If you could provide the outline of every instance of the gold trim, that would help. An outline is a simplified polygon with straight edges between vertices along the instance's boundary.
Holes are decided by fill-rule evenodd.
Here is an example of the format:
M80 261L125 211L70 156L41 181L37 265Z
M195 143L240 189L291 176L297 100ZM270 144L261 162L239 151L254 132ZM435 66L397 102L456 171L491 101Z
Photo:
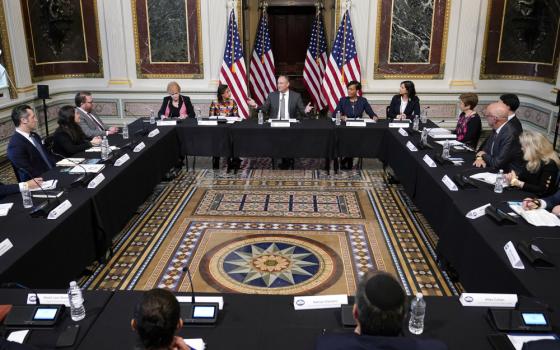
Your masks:
M466 86L475 88L474 80L451 80L449 85L451 86L449 87L466 87Z
M559 90L558 88L553 88L551 92L551 93L556 94L560 91Z
M17 87L17 92L21 93L25 93L33 91L36 89L36 85L29 85L29 86L18 88Z
M11 99L16 99L18 96L18 91L17 87L13 85L15 82L15 77L12 59L10 45L9 37L7 29L7 25L5 17L5 12L3 2L0 0L0 33L1 37L2 47L4 51L4 60L6 72L8 79L8 84L9 94Z
M132 82L128 79L110 79L108 82L109 85L132 85Z

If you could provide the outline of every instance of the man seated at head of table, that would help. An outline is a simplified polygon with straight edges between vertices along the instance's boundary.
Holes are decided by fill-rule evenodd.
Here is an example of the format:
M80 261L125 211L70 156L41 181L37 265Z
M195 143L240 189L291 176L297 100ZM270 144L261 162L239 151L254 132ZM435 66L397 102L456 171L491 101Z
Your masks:
M528 192L532 192L539 196L548 196L552 194L556 191L556 184L559 172L560 160L551 143L543 134L532 131L524 131L519 138L523 153L524 160L528 163L522 168L520 172L512 171L506 175L506 179L512 187L516 187Z
M448 348L442 341L413 337L402 337L404 320L406 311L406 297L403 289L396 279L386 272L368 272L363 277L357 287L353 312L357 325L353 333L328 333L317 338L316 350L356 350L365 349L374 350L378 349L393 350L442 350Z
M162 104L157 115L163 119L168 118L173 118L184 119L188 117L195 118L196 116L193 106L189 97L181 94L181 88L179 84L174 81L170 81L167 86L167 92L169 96L164 97Z
M132 330L138 333L140 344L140 349L151 350L167 349L190 350L190 348L181 337L175 335L177 331L183 327L183 322L180 316L180 306L175 296L169 291L157 288L145 292L140 303L136 306L131 324Z
M55 166L55 160L43 144L41 138L36 132L38 121L33 109L27 105L21 105L14 108L11 115L12 120L16 128L15 132L10 139L7 149L7 155L15 171L19 181L26 181L39 176Z
M491 168L495 170L503 169L505 173L513 170L517 172L521 171L524 165L523 156L519 139L519 135L516 128L512 123L508 122L508 108L505 104L499 103L492 103L487 107L485 115L488 125L494 130L486 141L482 150L476 154L476 159L473 165L480 168Z
M560 188L556 193L548 197L542 199L528 198L523 199L523 208L526 210L541 208L551 211L554 215L560 216Z
M117 133L120 130L116 127L109 127L97 116L93 113L94 103L92 94L89 92L83 91L77 93L75 97L75 102L77 109L81 116L79 124L87 138L93 138L99 136L106 136Z

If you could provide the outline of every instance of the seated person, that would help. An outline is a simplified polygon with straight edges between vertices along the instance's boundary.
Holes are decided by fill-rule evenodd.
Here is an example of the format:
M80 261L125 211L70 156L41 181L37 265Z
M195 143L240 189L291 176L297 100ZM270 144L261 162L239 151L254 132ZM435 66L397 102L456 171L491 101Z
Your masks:
M543 134L532 131L525 131L519 136L524 159L528 163L522 168L520 173L512 171L505 176L511 186L519 188L529 192L535 193L539 196L547 196L553 194L556 190L556 183L558 176L560 161L550 142Z
M453 133L457 135L457 141L462 142L471 148L476 149L480 136L482 127L481 126L481 120L479 115L474 110L474 109L478 103L478 96L473 93L464 93L459 96L460 102L459 106L462 112L459 116L456 128Z
M35 178L25 182L21 182L18 184L11 184L7 185L0 183L0 198L23 191L26 189L33 189L38 188L43 182L43 178Z
M493 133L486 141L482 150L477 153L475 162L472 164L476 167L483 168L488 167L496 170L503 169L505 173L514 170L519 173L523 167L523 154L516 129L513 125L508 122L508 110L505 105L498 103L492 103L487 107L485 116L489 126L493 129Z
M518 96L514 94L508 93L509 94L504 94L500 96L500 98L498 102L504 105L508 108L508 122L512 123L519 136L523 131L522 125L519 119L516 115L516 110L520 107L520 102Z
M39 135L33 131L36 131L38 121L33 109L27 105L20 105L13 109L11 116L16 128L15 132L10 139L7 149L7 155L13 166L16 172L16 176L19 181L26 181L32 178L37 177L55 166L54 159L44 146Z
M162 119L169 118L175 118L184 119L188 117L195 118L196 116L193 106L189 97L179 94L181 93L181 89L178 83L172 80L167 86L167 90L168 96L164 98L160 109L158 114Z
M387 112L387 118L401 120L408 119L413 120L416 115L420 116L420 103L419 99L416 95L415 87L413 81L403 81L400 85L399 94L394 96L393 97Z
M406 297L403 289L397 280L389 274L384 272L368 272L363 277L357 287L353 312L357 325L353 333L335 333L319 336L316 345L316 350L332 350L391 349L414 350L418 349L433 350L439 350L448 349L441 341L415 337L402 337L404 320L406 311Z
M81 117L79 112L73 107L68 105L60 108L58 115L58 127L53 135L53 151L54 153L63 157L69 157L76 153L84 151L94 146L100 145L102 140L100 136L96 136L89 142L80 125L80 121Z
M117 133L120 130L116 127L109 127L97 116L93 113L94 105L92 94L89 92L83 91L77 93L75 97L75 103L78 111L81 116L80 121L80 126L87 138L92 138L98 136L106 136Z
M523 208L526 210L541 208L551 211L554 215L560 216L560 189L556 193L550 196L543 199L538 200L531 198L525 198L523 201Z
M173 349L188 350L190 349L181 337L175 335L177 330L183 327L183 322L180 316L180 307L176 298L170 291L162 289L152 289L143 294L141 302L136 306L133 319L131 321L131 326L134 331L138 333L142 348L146 350L167 349Z
M209 108L209 116L238 117L238 108L235 100L231 98L232 96L231 90L229 89L228 85L220 84L217 91L217 101L212 101L212 102ZM228 168L231 166L240 166L240 158L229 158L228 161ZM219 165L220 157L215 156L211 159L213 159L213 169L218 169Z

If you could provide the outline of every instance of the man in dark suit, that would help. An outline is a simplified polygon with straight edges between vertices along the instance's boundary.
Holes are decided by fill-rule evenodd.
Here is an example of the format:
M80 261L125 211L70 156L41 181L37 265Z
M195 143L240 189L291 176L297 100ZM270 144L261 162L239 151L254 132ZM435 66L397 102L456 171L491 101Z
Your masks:
M93 98L90 92L86 92L82 91L77 93L75 97L75 102L77 109L80 114L80 126L87 138L92 138L98 136L105 136L116 133L120 130L115 127L109 127L97 116L93 114Z
M9 142L7 150L7 155L13 166L19 181L25 181L38 176L47 171L55 166L55 161L53 157L47 150L42 143L40 136L33 131L37 128L37 119L35 114L29 105L21 105L14 108L11 116L16 128L16 130Z
M500 103L504 105L508 108L508 123L511 123L518 135L519 136L523 131L522 125L519 119L516 115L516 110L520 107L520 103L519 99L517 95L507 93L509 94L504 94L500 96L499 104Z
M446 345L440 341L414 337L401 337L403 322L405 314L405 303L406 299L404 291L399 283L390 274L383 272L368 272L364 276L357 287L353 312L357 325L353 333L335 333L319 336L316 345L316 350L376 350L380 349L389 350L442 350L447 349Z
M21 182L18 184L10 184L6 185L0 182L0 198L13 194L18 193L26 189L33 189L37 188L42 185L43 179L41 178L35 178L25 182Z
M493 130L492 134L486 141L482 150L477 153L475 162L472 165L483 168L488 167L495 170L502 169L506 172L513 170L519 173L524 166L523 155L519 139L519 135L514 125L508 121L508 109L503 103L492 103L487 107L485 116L489 125Z

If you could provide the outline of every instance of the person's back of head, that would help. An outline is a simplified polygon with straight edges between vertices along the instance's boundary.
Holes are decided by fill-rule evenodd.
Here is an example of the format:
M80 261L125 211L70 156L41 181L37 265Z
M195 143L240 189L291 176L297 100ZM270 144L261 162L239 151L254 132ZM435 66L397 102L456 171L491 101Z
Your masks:
M180 306L175 296L169 291L162 289L154 289L145 292L140 303L136 307L133 320L131 322L132 327L138 334L142 344L145 349L166 349L170 347L174 340L175 333L177 329L182 327L182 321L180 317Z
M500 96L500 100L504 105L508 106L509 110L512 112L516 112L520 105L520 101L517 95L509 93L508 94L504 94Z
M402 327L405 310L405 294L403 289L396 279L388 273L380 272L369 272L364 275L357 288L354 310L354 316L357 320L359 333L363 335L388 336L398 336L402 331Z

